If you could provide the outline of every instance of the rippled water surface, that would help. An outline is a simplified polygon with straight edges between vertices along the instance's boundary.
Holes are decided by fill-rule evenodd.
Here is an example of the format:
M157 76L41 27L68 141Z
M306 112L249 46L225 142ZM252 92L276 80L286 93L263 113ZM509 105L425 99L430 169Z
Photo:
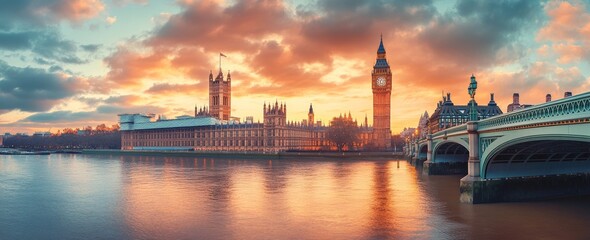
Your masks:
M484 239L590 239L590 198L586 197L519 203L472 205L459 203L458 187L461 176L421 176L420 171L403 160L392 159L388 161L336 160L245 160L162 157L70 155L55 154L47 156L0 156L0 239L471 239L475 238Z

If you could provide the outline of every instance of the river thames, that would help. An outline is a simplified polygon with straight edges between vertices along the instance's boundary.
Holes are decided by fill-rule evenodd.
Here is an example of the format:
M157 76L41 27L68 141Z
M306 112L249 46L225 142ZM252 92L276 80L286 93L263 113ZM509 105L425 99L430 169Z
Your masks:
M227 159L133 156L109 156L55 154L46 156L0 156L0 239L475 239L590 239L590 197L582 197L528 202L473 205L459 203L459 179L463 176L423 176L420 171L403 160L277 160Z

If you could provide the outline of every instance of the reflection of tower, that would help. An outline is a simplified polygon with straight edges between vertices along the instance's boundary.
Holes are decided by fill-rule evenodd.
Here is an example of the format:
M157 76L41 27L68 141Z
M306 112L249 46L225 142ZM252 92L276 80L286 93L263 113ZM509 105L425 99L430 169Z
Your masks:
M392 82L392 74L386 58L386 52L381 39L377 53L377 57L372 74L373 107L373 138L374 142L378 148L390 148L391 144L390 117L391 108L390 105Z
M395 234L392 221L392 206L390 183L390 178L391 174L389 171L389 164L386 162L379 162L374 165L372 205L371 217L371 230L372 234L371 239L387 239L392 238Z
M211 71L209 77L209 114L212 116L221 120L229 120L231 113L231 76L229 72L228 72L226 81L224 78L221 68L220 67L217 77L214 79Z

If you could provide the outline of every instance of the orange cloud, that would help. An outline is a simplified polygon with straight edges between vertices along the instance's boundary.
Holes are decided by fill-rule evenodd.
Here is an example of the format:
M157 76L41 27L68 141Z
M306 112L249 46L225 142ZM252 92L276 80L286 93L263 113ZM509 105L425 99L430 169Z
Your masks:
M50 10L57 16L75 21L79 21L92 18L96 16L103 11L105 7L101 0L60 0L49 6L48 9Z
M477 75L481 88L480 102L486 103L490 92L496 92L496 102L507 105L514 91L535 95L583 85L579 80L582 73L569 69L561 76L541 71L540 63L524 64L524 69L511 71L497 70L505 66L520 63L530 52L521 41L524 32L535 25L543 12L542 6L536 1L513 1L505 4L492 1L478 2L459 2L455 15L439 13L433 5L413 2L363 2L321 1L312 7L290 6L282 1L245 0L227 4L216 1L182 2L183 12L170 16L166 22L154 29L153 34L138 43L138 48L123 46L104 60L110 70L107 77L114 86L137 86L152 81L143 90L149 94L174 96L174 91L183 94L206 94L209 70L216 74L217 53L222 52L230 57L226 60L232 62L233 96L249 104L279 98L300 102L322 101L327 107L324 119L330 119L328 115L353 109L371 115L370 73L375 60L380 33L382 33L394 80L393 110L395 126L413 126L424 110L433 111L441 91L452 92L454 101L461 105L467 102L466 86L471 72ZM570 58L564 57L561 61L570 62L582 57L576 50L549 45L541 51L569 52ZM300 112L290 105L296 119L305 117L304 106ZM234 101L237 109L251 109L238 101ZM415 101L418 105L406 106L403 101ZM171 83L171 76L182 79ZM570 22L566 17L556 22ZM570 79L562 82L558 77ZM344 104L331 104L334 100Z
M564 1L553 1L546 5L545 9L550 19L549 23L539 31L538 36L539 40L566 41L576 41L585 35L581 33L587 33L586 30L590 28L590 14L585 9L583 4Z
M559 58L557 59L558 63L565 64L577 61L582 59L586 56L590 56L590 54L587 49L581 46L573 44L565 44L561 43L563 44L557 44L553 45L553 51L559 55Z
M553 45L551 50L558 55L557 62L564 65L582 60L590 60L590 31L590 13L586 10L586 6L580 2L571 2L553 1L546 5L545 9L550 19L548 23L538 31L537 39L541 41L548 41Z
M164 73L168 69L170 69L170 65L165 53L160 51L154 51L147 54L142 54L133 50L128 49L124 47L121 47L110 56L104 59L105 62L110 69L106 77L114 86L132 86L139 85L144 78L163 78L168 76Z

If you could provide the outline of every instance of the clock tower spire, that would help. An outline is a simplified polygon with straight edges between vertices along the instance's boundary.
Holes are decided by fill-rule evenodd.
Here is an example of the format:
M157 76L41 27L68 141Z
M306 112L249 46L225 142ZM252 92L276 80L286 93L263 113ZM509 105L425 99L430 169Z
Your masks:
M391 145L390 115L391 111L390 102L391 98L392 78L391 70L386 58L386 51L383 42L382 35L377 52L377 56L375 64L373 68L372 75L373 108L373 141L376 146L381 149L389 149Z

